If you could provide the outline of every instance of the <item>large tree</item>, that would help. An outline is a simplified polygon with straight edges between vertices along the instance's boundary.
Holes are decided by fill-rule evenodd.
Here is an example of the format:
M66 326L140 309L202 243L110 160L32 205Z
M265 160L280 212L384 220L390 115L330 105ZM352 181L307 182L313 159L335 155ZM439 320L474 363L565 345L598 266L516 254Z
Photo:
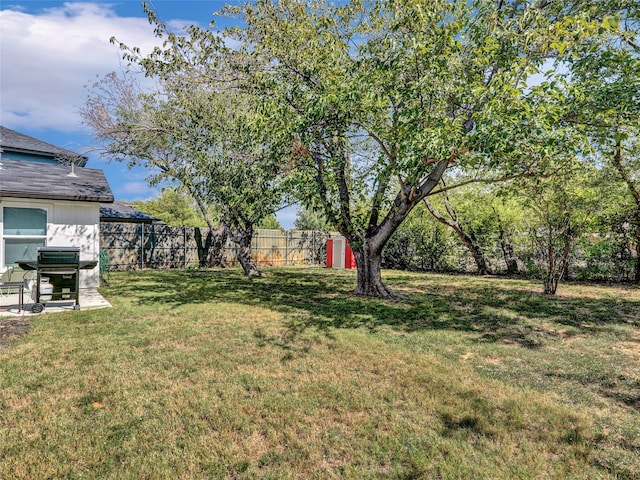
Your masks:
M381 251L396 229L424 198L440 190L437 186L449 169L467 173L464 182L493 181L546 172L556 148L570 146L567 129L552 126L562 107L550 102L532 102L527 79L540 71L549 58L568 51L584 37L596 35L603 26L601 19L593 19L588 9L573 8L580 2L501 0L436 0L407 2L403 0L353 1L338 6L319 0L259 0L228 8L224 12L241 16L245 25L227 33L244 43L246 52L268 67L255 72L255 85L276 101L279 117L287 119L284 140L293 145L291 166L298 176L296 193L307 205L322 211L335 228L348 238L356 257L358 271L356 294L388 297L391 293L380 279Z
M224 247L227 237L227 229L223 222L216 222L211 209L192 174L190 160L180 148L176 148L168 125L163 125L162 114L149 104L154 97L150 95L143 95L140 87L131 77L119 76L114 71L90 85L90 92L86 102L80 111L83 121L92 131L102 155L111 160L126 162L128 166L143 165L151 170L147 180L152 185L156 185L166 180L175 181L192 197L209 229L205 240L202 245L201 265L206 266L224 266Z
M240 69L231 70L228 63L234 61L234 54L225 48L220 38L210 30L190 27L185 35L176 35L157 19L153 11L145 6L150 22L155 25L156 36L164 42L146 57L135 47L119 44L130 67L137 67L145 76L154 80L156 86L144 91L125 79L113 74L95 84L83 112L85 120L93 129L97 137L105 141L104 151L113 158L154 167L160 170L159 177L178 180L194 197L206 217L209 206L213 206L220 215L222 228L237 245L237 258L247 275L261 274L251 256L251 242L255 227L282 206L280 176L285 165L275 148L263 117L268 111L262 100L247 89L241 89L242 75Z

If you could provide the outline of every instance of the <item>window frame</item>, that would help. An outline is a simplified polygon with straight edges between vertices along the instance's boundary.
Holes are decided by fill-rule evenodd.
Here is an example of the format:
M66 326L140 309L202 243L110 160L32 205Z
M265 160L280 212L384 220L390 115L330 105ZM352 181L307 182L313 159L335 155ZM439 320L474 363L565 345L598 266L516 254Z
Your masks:
M0 205L1 224L2 228L0 232L0 265L5 269L14 264L15 263L7 264L6 254L7 240L11 240L15 239L22 240L29 240L42 241L44 247L48 242L48 236L50 225L51 206L46 204L7 203L3 202ZM45 211L45 230L43 235L18 235L6 234L4 233L6 226L6 218L5 209L8 208L17 209L40 210Z

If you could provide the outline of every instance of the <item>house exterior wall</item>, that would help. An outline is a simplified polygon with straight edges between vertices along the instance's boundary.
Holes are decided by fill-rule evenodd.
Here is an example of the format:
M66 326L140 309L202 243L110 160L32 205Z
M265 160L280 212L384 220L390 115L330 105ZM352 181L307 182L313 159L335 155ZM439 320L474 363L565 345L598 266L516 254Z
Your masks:
M99 242L100 235L99 228L100 222L99 203L95 202L35 200L5 198L0 198L0 272L6 271L4 239L1 235L4 230L3 207L41 208L47 210L46 246L71 246L80 248L80 260L99 260L100 247ZM97 288L99 284L99 266L92 270L81 270L80 275L80 288Z

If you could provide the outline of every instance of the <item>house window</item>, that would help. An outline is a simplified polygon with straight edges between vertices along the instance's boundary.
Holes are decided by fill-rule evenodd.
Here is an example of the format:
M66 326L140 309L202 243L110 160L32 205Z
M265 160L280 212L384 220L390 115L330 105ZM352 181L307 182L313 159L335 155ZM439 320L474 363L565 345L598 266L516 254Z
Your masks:
M33 260L37 258L37 248L45 245L46 241L47 227L47 210L38 208L4 207L3 210L3 219L4 263L7 265L15 264L20 260Z

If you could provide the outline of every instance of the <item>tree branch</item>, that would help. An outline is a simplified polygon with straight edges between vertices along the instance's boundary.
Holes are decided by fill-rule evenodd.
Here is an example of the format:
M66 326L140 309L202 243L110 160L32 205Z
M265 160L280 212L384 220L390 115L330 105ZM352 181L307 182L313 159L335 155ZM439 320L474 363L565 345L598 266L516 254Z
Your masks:
M471 179L460 183L444 187L437 190L433 190L427 194L428 196L437 194L463 186L475 183L482 183L486 184L502 182L522 178L531 178L535 177L544 178L548 178L552 173L544 174L540 173L527 172L523 173L494 178Z

